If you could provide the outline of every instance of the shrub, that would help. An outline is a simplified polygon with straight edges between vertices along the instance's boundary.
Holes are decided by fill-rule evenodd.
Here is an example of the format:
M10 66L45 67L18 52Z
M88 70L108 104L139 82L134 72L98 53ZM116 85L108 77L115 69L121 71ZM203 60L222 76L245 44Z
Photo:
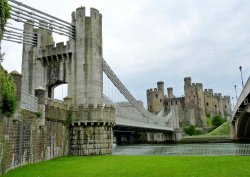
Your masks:
M193 125L189 125L185 127L184 128L184 132L189 135L192 136L196 134L195 126Z
M43 113L39 111L40 112L37 112L35 113L38 118L41 118L43 115Z
M217 127L223 124L225 121L220 115L217 115L213 117L211 122L213 126Z
M16 99L15 94L16 96L15 90L14 83L11 75L6 73L2 70L0 70L0 83L2 86L2 102L0 106L0 109L2 113L8 116L10 116L14 114L15 113L16 105Z
M2 25L1 23L0 25L2 33L0 35L0 39L2 39L4 28L7 22L7 20L10 16L10 12L11 8L9 5L7 0L0 0L0 16Z

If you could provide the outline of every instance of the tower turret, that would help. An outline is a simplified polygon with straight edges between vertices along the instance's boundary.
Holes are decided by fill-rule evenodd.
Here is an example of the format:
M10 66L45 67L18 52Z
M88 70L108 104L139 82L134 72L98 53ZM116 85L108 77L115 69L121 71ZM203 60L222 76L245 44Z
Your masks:
M168 89L167 87L168 97L169 98L174 98L175 97L173 93L173 89L174 88L170 87Z
M152 89L148 89L146 95L147 93L147 100L148 110L153 113L157 114L158 113L162 110L163 106L164 90L164 82L160 81L161 82L157 82L157 88Z

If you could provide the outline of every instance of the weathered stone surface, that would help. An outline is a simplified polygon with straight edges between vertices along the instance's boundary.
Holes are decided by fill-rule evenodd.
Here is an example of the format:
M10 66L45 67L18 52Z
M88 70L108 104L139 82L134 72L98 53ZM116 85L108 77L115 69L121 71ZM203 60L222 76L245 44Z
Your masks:
M7 146L7 160L5 165L5 170L9 170L22 165L29 163L33 163L57 157L68 155L69 138L68 137L68 130L62 122L45 121L45 125L43 127L39 127L39 119L36 114L28 111L22 110L20 113L20 118L18 121L14 121L13 118L5 117L2 114L0 117L0 138L6 140Z
M199 83L192 83L191 77L185 77L184 80L184 95L181 97L175 97L173 93L173 88L168 88L168 95L164 95L164 82L157 82L158 89L147 89L147 96L148 110L156 114L160 111L164 109L167 114L171 109L175 110L176 117L178 120L181 126L185 125L188 123L195 125L199 127L203 127L206 126L206 116L210 115L211 117L220 114L222 117L231 115L231 104L229 96L223 96L219 93L214 94L212 89L203 89L203 84Z

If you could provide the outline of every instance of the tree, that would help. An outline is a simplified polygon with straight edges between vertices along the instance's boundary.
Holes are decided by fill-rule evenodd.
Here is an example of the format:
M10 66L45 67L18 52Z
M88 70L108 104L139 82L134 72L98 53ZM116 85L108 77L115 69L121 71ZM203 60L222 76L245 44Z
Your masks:
M3 34L5 25L6 25L8 18L10 18L10 13L11 7L9 5L7 0L0 0L0 39L2 39Z
M218 127L224 123L226 121L219 115L217 115L213 117L211 122L213 126Z

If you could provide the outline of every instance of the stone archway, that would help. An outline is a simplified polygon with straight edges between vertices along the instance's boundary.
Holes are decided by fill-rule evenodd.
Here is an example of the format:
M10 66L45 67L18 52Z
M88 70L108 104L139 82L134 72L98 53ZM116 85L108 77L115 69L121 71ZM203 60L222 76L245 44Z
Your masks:
M48 93L48 97L50 98L54 98L54 89L59 86L63 84L67 84L67 82L58 80L57 81L53 81L53 82L50 81L47 86Z

